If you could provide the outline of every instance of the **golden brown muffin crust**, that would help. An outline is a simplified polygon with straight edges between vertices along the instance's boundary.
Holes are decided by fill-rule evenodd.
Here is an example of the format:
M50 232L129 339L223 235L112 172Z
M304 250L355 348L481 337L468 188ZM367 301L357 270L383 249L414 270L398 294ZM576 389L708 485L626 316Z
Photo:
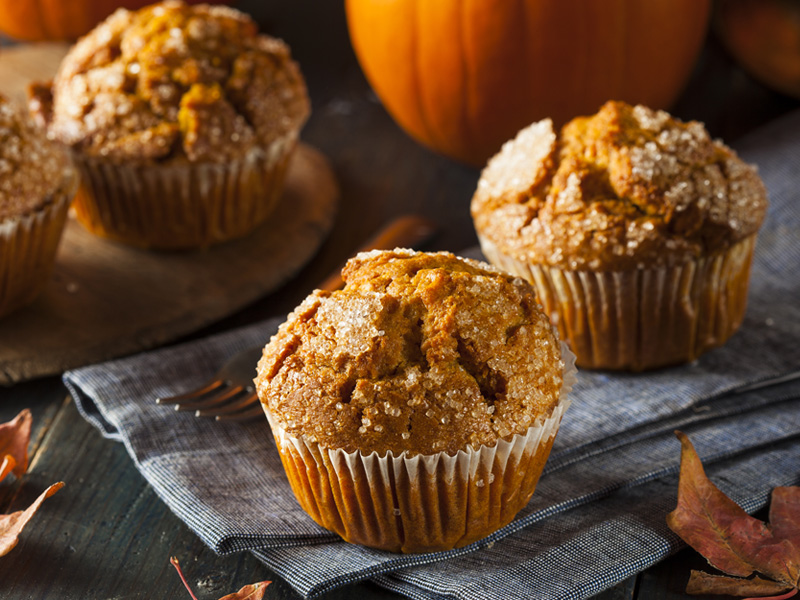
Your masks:
M537 421L550 415L559 398L564 373L559 342L527 283L481 263L442 253L428 254L397 250L361 254L349 261L343 272L346 288L333 292L315 291L287 319L267 345L258 367L257 392L268 413L291 435L303 435L325 447L368 453L453 454L470 446L493 445L500 438L524 432Z
M665 112L618 102L607 102L595 116L575 118L556 137L549 119L532 125L511 141L486 165L472 202L472 213L478 233L505 253L533 263L542 263L570 270L622 270L679 264L727 248L757 231L767 211L766 190L754 167L741 161L731 149L711 138L700 122L681 122Z
M51 202L56 194L67 182L72 180L72 168L64 152L46 139L44 133L35 128L18 107L0 95L0 222L9 218L30 213Z
M222 162L245 155L255 147L264 147L300 129L309 114L309 103L301 74L284 42L258 34L256 24L245 14L227 7L202 5L188 6L180 1L168 1L133 12L120 9L78 42L63 61L53 83L51 95L40 87L32 103L34 110L53 112L45 116L51 136L89 155L117 161L150 161L170 158Z

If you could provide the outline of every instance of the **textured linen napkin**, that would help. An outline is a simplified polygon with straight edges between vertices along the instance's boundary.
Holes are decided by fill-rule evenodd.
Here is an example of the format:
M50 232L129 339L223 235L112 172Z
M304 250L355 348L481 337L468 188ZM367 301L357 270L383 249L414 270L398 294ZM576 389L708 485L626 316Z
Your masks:
M791 378L763 388L751 384L800 370L800 160L800 111L766 126L736 146L744 160L758 164L770 193L770 211L758 239L752 271L748 313L740 331L724 346L687 365L638 375L581 371L548 465L531 502L511 524L481 541L454 551L417 555L398 555L348 544L315 524L297 504L286 480L266 420L242 424L219 424L154 404L154 398L197 386L236 350L264 344L279 325L275 319L207 339L67 372L63 377L83 415L109 438L123 442L138 468L168 506L211 547L220 553L249 550L308 598L365 578L412 598L586 598L677 551L681 543L666 527L665 516L675 505L680 448L672 433L678 427L689 434L715 483L750 512L764 506L773 486L800 484L800 381Z

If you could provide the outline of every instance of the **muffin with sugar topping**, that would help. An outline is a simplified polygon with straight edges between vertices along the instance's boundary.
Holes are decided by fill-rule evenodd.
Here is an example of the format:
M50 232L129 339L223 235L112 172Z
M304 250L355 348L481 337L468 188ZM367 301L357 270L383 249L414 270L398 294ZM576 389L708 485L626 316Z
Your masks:
M484 254L493 264L532 281L545 310L577 356L579 367L640 370L694 360L702 353L723 343L737 330L744 316L751 260L756 235L767 209L766 190L754 167L741 161L730 148L711 138L699 122L681 122L665 112L609 101L593 116L575 118L556 134L549 119L530 125L486 164L472 201L472 216Z
M77 174L62 149L48 141L19 108L0 95L0 317L29 303L39 295L47 282L53 266L57 249L63 230L68 208L77 188Z
M256 381L257 392L270 422L290 482L301 505L319 524L340 534L345 540L394 551L415 552L449 549L470 543L507 524L532 496L568 401L566 395L574 376L570 356L537 303L531 286L488 265L448 254L399 250L364 253L349 261L342 273L346 286L337 292L315 291L295 309L264 349Z
M75 206L78 219L93 233L132 245L155 248L189 248L206 246L246 235L269 216L280 198L285 174L301 128L309 114L309 104L302 76L285 43L258 33L256 24L246 15L229 7L185 4L179 1L167 1L132 12L121 8L82 39L67 53L52 83L32 87L31 109L47 127L49 136L67 146L82 174L82 186Z

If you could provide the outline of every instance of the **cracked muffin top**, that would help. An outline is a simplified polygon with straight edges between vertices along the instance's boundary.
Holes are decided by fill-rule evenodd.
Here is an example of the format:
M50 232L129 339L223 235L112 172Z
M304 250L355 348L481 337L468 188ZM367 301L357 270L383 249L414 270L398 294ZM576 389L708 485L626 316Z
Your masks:
M75 174L65 153L44 136L23 113L21 109L0 95L0 223L7 219L33 212L53 201L59 192L68 192L67 187L73 185Z
M258 33L256 24L246 15L229 7L201 5L189 6L179 1L167 1L133 12L121 8L76 44L62 62L51 86L33 86L31 108L47 125L50 136L89 156L112 161L163 161L168 159L223 162L246 155L255 148L265 148L289 135L296 135L310 112L304 81L285 43Z
M480 262L458 258L448 253L419 253L408 250L363 252L348 262L343 271L346 287L335 292L315 291L295 309L266 346L258 366L256 389L267 413L291 435L304 437L325 447L383 455L455 453L470 446L494 445L499 439L526 432L531 425L549 416L560 397L564 367L558 338L537 303L531 285Z
M530 262L572 270L623 270L680 264L725 249L756 232L767 210L766 190L754 166L745 163L727 146L712 139L700 122L682 122L661 111L614 101L606 103L596 115L572 119L557 136L549 119L531 125L506 144L484 169L472 202L472 216L479 235L505 253Z

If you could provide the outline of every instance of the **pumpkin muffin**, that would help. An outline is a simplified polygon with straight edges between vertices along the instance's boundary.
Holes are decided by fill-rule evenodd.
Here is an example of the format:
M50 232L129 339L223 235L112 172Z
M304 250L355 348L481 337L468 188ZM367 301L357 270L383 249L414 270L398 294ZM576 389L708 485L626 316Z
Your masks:
M82 186L74 208L80 222L93 233L125 243L148 248L191 248L205 246L246 235L269 216L279 199L287 167L310 108L304 81L285 43L258 33L256 24L245 14L230 8L169 1L136 11L118 10L75 45L65 57L52 83L32 87L31 109L46 125L50 136L68 147L82 175Z
M681 122L665 112L608 101L595 116L575 118L556 134L549 119L533 124L509 141L485 167L472 201L472 215L484 255L494 264L532 282L547 313L577 356L577 365L589 368L642 370L689 361L726 341L741 324L745 310L751 260L757 232L767 210L766 190L754 167L741 161L729 147L711 138L700 122Z
M538 305L531 285L485 264L444 253L418 253L407 250L365 252L350 260L343 270L344 288L336 292L316 291L296 308L266 346L258 366L256 388L272 429L289 480L300 504L316 522L349 541L392 551L413 552L443 550L470 544L508 523L530 499L553 443L574 377L571 357Z
M62 149L48 141L19 108L0 95L0 317L31 302L42 290L47 282L54 263L56 252L63 230L69 205L77 188L77 174Z

